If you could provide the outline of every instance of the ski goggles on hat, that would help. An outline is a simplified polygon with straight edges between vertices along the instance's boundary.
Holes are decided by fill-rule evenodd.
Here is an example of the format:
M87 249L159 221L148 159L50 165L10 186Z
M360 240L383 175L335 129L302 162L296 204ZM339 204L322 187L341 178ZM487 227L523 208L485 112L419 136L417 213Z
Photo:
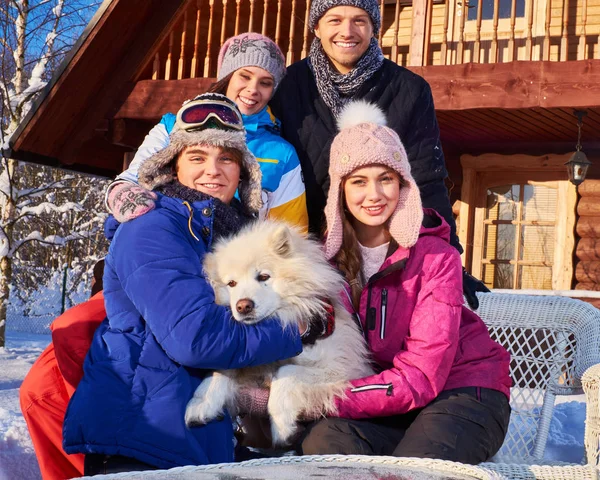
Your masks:
M177 115L177 122L181 128L187 131L201 130L210 126L211 121L215 121L227 128L238 130L244 130L243 120L241 114L234 108L225 102L217 100L194 100L184 105L179 111Z

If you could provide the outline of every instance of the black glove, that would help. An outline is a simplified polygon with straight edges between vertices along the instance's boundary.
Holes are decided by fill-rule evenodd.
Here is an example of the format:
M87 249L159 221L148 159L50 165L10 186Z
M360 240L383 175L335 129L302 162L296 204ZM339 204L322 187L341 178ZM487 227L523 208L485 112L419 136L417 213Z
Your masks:
M490 292L483 282L470 274L463 267L463 293L467 300L469 307L474 311L478 309L479 305L479 301L476 295L476 292Z
M335 325L335 318L333 304L327 302L325 315L316 315L312 317L308 323L306 331L301 336L301 340L304 345L312 345L319 339L327 337L333 333Z

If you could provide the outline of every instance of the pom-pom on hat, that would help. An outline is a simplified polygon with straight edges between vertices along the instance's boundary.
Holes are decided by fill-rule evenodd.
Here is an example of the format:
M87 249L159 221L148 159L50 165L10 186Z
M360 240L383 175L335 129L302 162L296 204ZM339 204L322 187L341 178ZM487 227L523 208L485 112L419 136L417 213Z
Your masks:
M378 35L381 25L381 17L380 8L377 0L313 0L310 8L309 21L309 27L313 32L320 19L329 9L340 6L351 6L359 8L367 12L372 22L374 31L374 35Z
M225 41L219 52L217 69L218 73L217 80L221 80L228 75L241 68L250 66L259 67L270 73L273 77L276 89L285 75L286 71L285 58L277 44L267 37L258 33L249 32L232 37Z
M173 167L177 155L187 147L201 144L238 150L242 155L242 166L238 191L242 205L252 214L258 213L262 205L261 171L258 162L247 146L242 117L235 103L223 95L214 93L199 95L192 100L184 103L178 112L175 125L169 136L169 144L164 148L153 155L141 165L138 175L139 184L149 190L176 180L177 176Z
M329 260L339 252L342 244L343 228L340 210L341 191L343 180L356 169L374 165L384 165L398 173L402 180L398 203L389 220L389 228L392 238L402 247L409 248L415 244L418 238L423 216L420 192L410 172L410 166L405 148L396 132L386 126L385 114L378 106L364 101L356 101L348 103L338 117L338 127L340 131L334 139L331 146L329 167L330 185L325 213L327 224L327 235L325 243L325 254Z

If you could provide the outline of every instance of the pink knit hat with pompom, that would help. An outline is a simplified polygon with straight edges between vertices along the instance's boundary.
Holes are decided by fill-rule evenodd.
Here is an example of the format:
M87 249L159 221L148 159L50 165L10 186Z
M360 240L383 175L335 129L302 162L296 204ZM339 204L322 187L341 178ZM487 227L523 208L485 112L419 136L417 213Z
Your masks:
M249 32L232 37L225 41L219 52L217 69L218 71L217 81L221 79L241 68L250 66L259 67L270 73L273 77L276 89L286 73L285 58L275 42L268 37L258 33Z
M410 166L405 148L396 132L387 127L384 113L378 106L364 101L355 101L348 104L342 111L338 119L339 132L331 145L329 170L330 186L325 213L327 225L327 235L325 243L325 254L329 260L338 253L342 244L343 228L340 210L340 190L343 179L356 169L372 165L381 165L389 167L399 174L403 181L399 194L398 203L389 220L389 228L392 238L402 247L409 248L415 244L418 238L423 218L423 212L419 190L410 172Z

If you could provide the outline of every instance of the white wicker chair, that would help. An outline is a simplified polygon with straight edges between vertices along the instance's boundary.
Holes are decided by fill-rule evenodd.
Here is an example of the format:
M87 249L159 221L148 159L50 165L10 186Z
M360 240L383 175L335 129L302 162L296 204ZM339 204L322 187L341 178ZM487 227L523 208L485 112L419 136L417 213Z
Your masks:
M535 296L499 293L479 293L480 306L477 312L487 325L492 337L508 349L511 354L511 375L514 383L511 393L511 422L506 440L502 448L492 461L496 462L526 464L542 464L555 403L555 396L581 394L585 389L587 406L585 445L588 464L598 465L600 431L599 396L600 370L600 310L582 301L558 296Z

